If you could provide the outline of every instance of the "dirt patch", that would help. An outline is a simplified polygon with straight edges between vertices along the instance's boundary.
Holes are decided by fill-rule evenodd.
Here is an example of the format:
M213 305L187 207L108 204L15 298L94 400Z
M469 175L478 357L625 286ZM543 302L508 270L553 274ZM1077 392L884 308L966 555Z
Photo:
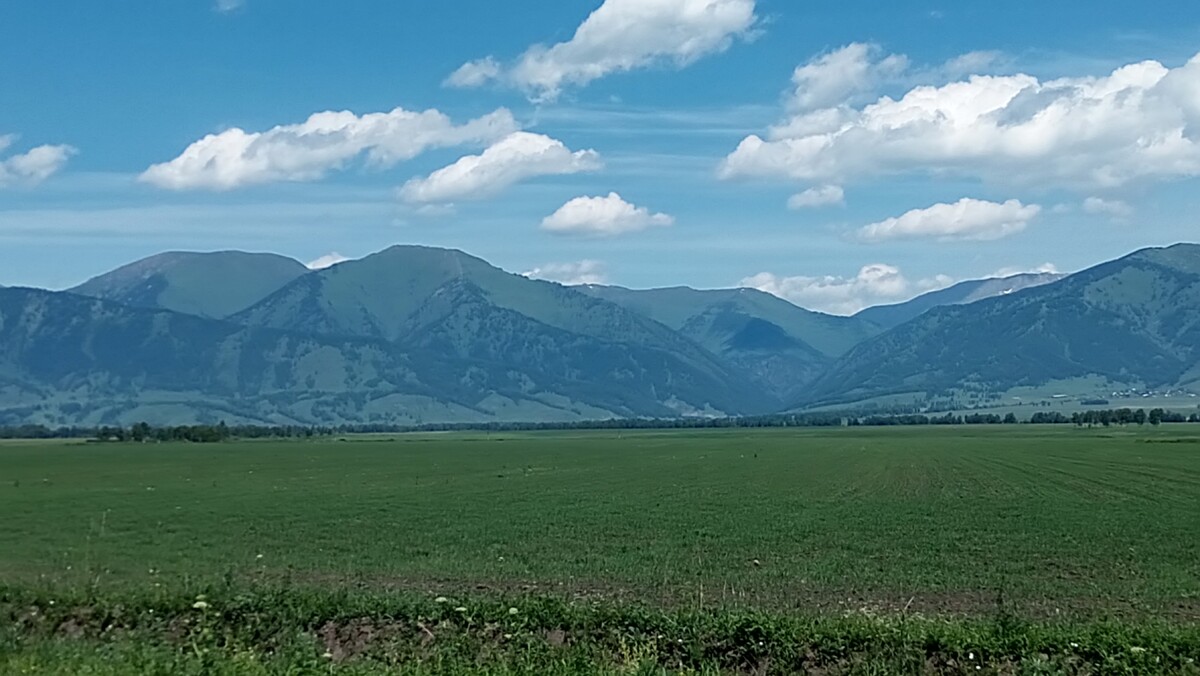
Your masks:
M364 618L341 622L327 622L315 633L325 649L325 656L336 662L341 662L364 654L381 645L410 639L421 645L427 645L433 642L434 634L427 628L423 627L419 629L397 622L385 622Z
M567 633L560 629L546 631L545 636L546 642L553 647L560 648L567 644Z

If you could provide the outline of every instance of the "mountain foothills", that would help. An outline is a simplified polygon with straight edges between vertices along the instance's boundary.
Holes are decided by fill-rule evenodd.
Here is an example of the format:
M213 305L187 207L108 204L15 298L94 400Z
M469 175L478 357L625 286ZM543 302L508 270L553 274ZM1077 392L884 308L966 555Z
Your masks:
M594 285L571 287L514 275L459 251L403 245L315 272L284 256L233 252L160 254L102 275L66 292L0 287L0 424L230 423L407 425L438 422L565 421L618 417L726 416L830 406L867 406L959 396L993 398L1009 390L1084 381L1110 386L1200 388L1200 245L1142 251L1070 276L1030 275L965 283L900 305L867 310L852 318L814 313L754 289L700 290L685 288L638 290Z

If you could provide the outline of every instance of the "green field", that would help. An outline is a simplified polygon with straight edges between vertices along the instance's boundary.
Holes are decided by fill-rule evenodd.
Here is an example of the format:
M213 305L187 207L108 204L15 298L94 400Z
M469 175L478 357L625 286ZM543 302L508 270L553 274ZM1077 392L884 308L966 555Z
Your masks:
M52 601L182 609L196 595L281 594L319 606L334 597L378 611L384 603L441 613L446 604L550 604L559 613L646 612L673 619L764 617L817 623L812 635L852 631L864 619L911 628L918 646L932 632L995 626L997 615L1057 637L1055 627L1117 627L1116 633L1158 627L1156 637L1185 632L1173 652L1200 647L1200 430L1194 426L1092 430L1007 425L1002 428L943 428L386 435L306 442L250 442L213 445L7 444L0 446L0 602L14 618L21 607ZM54 673L74 673L99 647L32 638L31 630L8 637L9 667L43 664ZM1170 664L1184 669L1194 652Z

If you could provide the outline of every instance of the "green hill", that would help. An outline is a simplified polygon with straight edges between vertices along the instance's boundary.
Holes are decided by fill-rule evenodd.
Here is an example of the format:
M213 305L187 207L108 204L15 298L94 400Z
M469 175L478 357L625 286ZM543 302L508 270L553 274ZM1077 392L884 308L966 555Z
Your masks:
M207 253L183 252L166 252L135 262L94 278L72 289L76 294L104 299L139 307L170 310L210 318L223 318L245 309L307 272L307 268L296 260L277 255L224 251Z
M1200 245L1183 244L1163 249L1148 249L1076 274L1056 282L969 304L936 308L852 349L815 384L806 404L826 404L859 401L879 396L906 393L940 393L956 390L992 392L1096 374L1117 383L1143 384L1153 387L1195 383L1200 359Z
M779 403L704 349L661 324L614 304L557 284L511 274L459 251L415 246L396 246L371 256L302 277L230 319L240 323L306 333L363 337L388 341L402 348L433 351L444 362L469 364L477 370L493 374L519 372L527 375L531 392L549 388L563 396L602 403L607 408L631 415L765 411Z
M333 340L241 326L168 311L141 309L67 293L11 288L0 291L0 421L57 424L125 422L147 419L159 422L246 420L257 422L317 422L322 399L373 388L372 383L409 383L414 375L406 356L369 341ZM408 390L418 395L423 389L414 385Z
M698 290L685 287L639 290L611 286L590 285L575 287L584 293L616 303L674 329L722 358L734 368L768 387L773 393L787 400L795 397L803 387L818 377L837 358L863 340L879 333L880 329L870 322L809 311L772 295L753 289Z
M111 423L216 421L301 424L464 422L504 420L570 420L717 411L736 412L753 394L736 391L669 350L600 342L543 325L469 297L477 291L449 287L443 295L452 311L439 315L426 305L437 326L429 326L404 344L373 338L296 333L267 327L251 327L167 311L143 309L71 294L29 289L0 289L0 424L36 422L54 425Z

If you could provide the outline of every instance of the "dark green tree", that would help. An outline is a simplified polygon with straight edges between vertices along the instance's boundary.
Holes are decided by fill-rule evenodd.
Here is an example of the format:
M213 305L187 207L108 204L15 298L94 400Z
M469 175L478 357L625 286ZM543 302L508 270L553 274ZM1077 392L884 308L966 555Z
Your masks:
M144 422L140 422L135 424L131 427L129 435L130 439L136 442L143 442L151 438L153 431L149 424Z

